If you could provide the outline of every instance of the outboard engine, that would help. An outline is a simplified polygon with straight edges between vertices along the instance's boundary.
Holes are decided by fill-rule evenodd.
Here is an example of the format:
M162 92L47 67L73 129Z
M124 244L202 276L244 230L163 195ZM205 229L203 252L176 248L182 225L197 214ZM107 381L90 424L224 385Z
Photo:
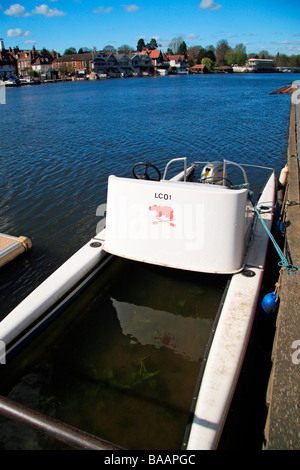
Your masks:
M199 181L202 183L219 184L223 184L224 182L224 178L226 179L227 176L226 171L226 165L224 171L224 162L222 161L213 161L213 162L206 165L205 166L202 171L201 176Z

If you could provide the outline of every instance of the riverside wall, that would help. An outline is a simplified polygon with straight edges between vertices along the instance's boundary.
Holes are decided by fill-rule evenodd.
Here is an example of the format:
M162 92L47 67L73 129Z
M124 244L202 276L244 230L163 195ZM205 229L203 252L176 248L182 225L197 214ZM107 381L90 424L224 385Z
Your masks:
M279 275L278 288L280 302L277 315L276 328L272 353L272 368L266 398L268 413L265 428L265 450L300 450L300 444L300 270L296 269L290 275L286 269L282 268ZM284 201L285 226L284 255L293 266L300 267L300 222L299 177L300 133L300 104L295 104L291 101L289 137L287 157L288 175Z

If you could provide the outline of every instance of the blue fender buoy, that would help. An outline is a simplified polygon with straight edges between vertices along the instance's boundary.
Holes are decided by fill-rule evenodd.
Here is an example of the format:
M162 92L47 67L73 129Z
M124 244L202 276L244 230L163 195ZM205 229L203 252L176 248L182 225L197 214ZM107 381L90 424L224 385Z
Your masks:
M284 222L279 220L278 220L276 224L276 232L280 234L281 235L283 235L284 231Z
M261 304L264 311L269 314L274 312L276 309L278 305L278 296L276 292L272 292L265 295L263 299Z

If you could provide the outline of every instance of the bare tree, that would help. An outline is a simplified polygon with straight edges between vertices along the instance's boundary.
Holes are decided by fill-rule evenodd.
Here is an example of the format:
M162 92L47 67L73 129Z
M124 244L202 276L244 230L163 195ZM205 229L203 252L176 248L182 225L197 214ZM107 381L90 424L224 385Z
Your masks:
M231 49L227 41L228 40L219 40L216 47L216 60L219 66L220 65L226 65L227 63L225 57L226 53L230 51Z
M180 36L177 37L172 39L172 40L169 44L169 48L172 52L173 54L177 54L181 43L183 42L183 38Z

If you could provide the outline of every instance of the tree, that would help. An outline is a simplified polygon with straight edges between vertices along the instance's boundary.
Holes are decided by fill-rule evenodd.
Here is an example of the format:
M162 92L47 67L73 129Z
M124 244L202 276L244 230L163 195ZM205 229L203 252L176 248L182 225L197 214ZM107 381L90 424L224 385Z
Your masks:
M103 50L105 52L114 53L112 54L116 53L116 49L111 45L108 45L104 47Z
M226 53L230 51L231 48L230 47L227 41L228 40L219 40L216 47L216 60L219 66L220 65L226 65L226 61L225 57Z
M225 58L226 60L228 65L237 64L235 65L244 66L247 59L246 48L243 44L237 44L234 49L232 49L225 54Z
M123 54L128 54L134 49L129 46L125 44L121 46L118 49L118 53Z
M64 79L67 76L74 75L75 72L72 66L68 64L62 64L58 69L58 70L60 77Z
M68 55L75 54L77 53L75 48L73 47L69 47L71 48L66 49L63 55Z
M169 45L169 50L170 48L173 54L178 54L178 50L180 46L180 45L183 41L183 39L180 35L179 37L173 38Z
M279 52L276 56L275 61L277 67L286 67L289 63L289 58L288 56L284 54L279 54Z
M216 62L216 58L215 54L214 49L206 49L207 53L206 52L206 57L210 59L214 62Z
M185 42L183 41L182 41L179 46L177 52L180 55L186 55L187 51L187 46Z
M199 50L196 61L197 64L201 64L203 59L206 57L207 57L207 52L205 48L201 47Z
M197 46L193 46L188 49L187 53L190 66L192 66L196 64L197 63L197 59L200 49L202 49L203 48L199 45Z
M206 57L202 59L202 64L204 64L205 65L208 72L213 72L214 68L214 63L215 65L214 61L207 57Z
M78 54L92 52L92 49L87 47L82 47L84 48L80 48L78 51Z
M216 51L215 47L213 45L209 45L206 47L207 51L211 51L215 56L215 51Z
M155 38L152 38L148 44L147 43L146 48L150 49L148 50L153 50L157 49L158 45L157 46L157 42Z
M258 57L259 56L255 53L249 53L247 58L249 59L253 58L257 59Z
M141 38L138 40L137 47L137 52L142 52L145 47L145 43L143 38Z
M268 51L264 50L263 50L259 52L258 57L260 59L267 59L271 58L271 57Z
M289 58L289 66L292 67L300 67L300 55L291 55Z
M213 46L207 46L207 48L203 48L202 46L196 46L197 48L198 53L197 54L195 63L200 64L201 64L203 59L205 58L209 58L211 61L216 62L216 59Z

